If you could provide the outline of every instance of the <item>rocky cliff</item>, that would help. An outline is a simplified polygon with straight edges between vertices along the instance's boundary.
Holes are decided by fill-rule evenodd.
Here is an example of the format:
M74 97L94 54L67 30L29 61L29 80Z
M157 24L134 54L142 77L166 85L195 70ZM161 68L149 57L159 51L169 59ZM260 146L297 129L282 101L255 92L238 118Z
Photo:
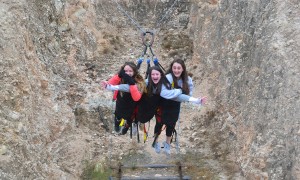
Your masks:
M191 20L194 39L195 51L193 62L200 62L199 68L202 69L203 75L201 79L209 84L208 91L215 104L214 113L220 117L216 119L219 128L219 132L232 148L235 157L246 177L255 177L259 175L268 179L299 179L299 173L299 87L299 41L300 34L299 1L290 1L286 2L276 1L211 1L210 3L200 2L193 7L192 14L195 18Z
M106 159L120 155L120 145L110 149L112 103L110 92L104 91L99 86L100 80L106 79L115 73L123 62L136 60L144 49L140 38L141 31L119 8L123 8L139 25L147 30L155 30L156 35L153 49L163 66L167 66L174 56L178 56L185 60L194 80L196 89L195 95L208 95L209 104L201 111L185 117L189 124L183 127L182 147L195 149L194 155L198 156L205 150L211 154L205 158L209 162L215 159L222 170L211 171L218 178L225 179L239 176L248 179L300 179L300 127L299 123L300 111L299 93L300 66L299 62L300 38L300 14L299 1L243 0L194 0L117 1L93 0L19 0L1 0L0 11L1 90L0 95L0 179L81 179L87 162L96 161L107 163ZM123 142L124 138L116 138L118 142ZM208 177L197 174L203 178Z

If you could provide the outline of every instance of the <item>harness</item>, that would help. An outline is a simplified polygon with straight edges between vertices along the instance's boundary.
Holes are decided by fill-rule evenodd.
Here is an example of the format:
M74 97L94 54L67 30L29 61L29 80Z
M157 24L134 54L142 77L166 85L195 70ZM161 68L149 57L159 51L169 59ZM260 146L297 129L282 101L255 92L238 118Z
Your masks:
M138 58L137 63L137 67L139 70L142 63L143 62L145 58L147 63L147 68L145 76L145 80L149 75L149 71L151 60L154 65L159 66L165 73L165 69L162 66L158 61L158 59L154 53L152 47L152 46L154 42L155 33L159 32L160 28L160 27L170 14L172 12L175 5L179 0L175 0L168 10L166 11L164 15L161 16L155 24L154 30L155 29L159 29L157 30L149 31L145 31L140 25L140 24L135 21L122 7L118 2L117 0L114 0L117 5L117 8L130 20L132 24L134 24L137 29L141 32L142 38L142 43L144 47L140 57ZM148 135L145 124L144 125L144 143L146 142ZM131 139L132 137L132 128L131 126L130 137ZM138 142L140 142L139 135L139 133L137 133ZM148 131L150 127L150 122L149 120ZM174 83L173 82L172 87L174 87ZM132 118L134 118L134 113ZM150 38L146 37L150 36Z

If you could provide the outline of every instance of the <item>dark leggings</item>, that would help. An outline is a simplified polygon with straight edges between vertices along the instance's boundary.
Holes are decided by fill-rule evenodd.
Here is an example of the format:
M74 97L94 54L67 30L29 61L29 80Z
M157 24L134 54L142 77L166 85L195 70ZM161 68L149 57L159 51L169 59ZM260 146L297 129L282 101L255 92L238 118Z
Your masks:
M156 134L160 135L162 130L162 128L164 124L160 122L156 121L155 127L154 130L154 134ZM170 136L168 137L172 136L172 134L174 130L176 124L171 126L172 125L165 124L166 126L166 136Z
M172 134L174 131L175 125L173 126L166 125L166 136L170 136L168 137L172 136Z
M161 117L162 114L161 107L159 107L155 115L156 121L155 127L154 130L154 134L160 135L162 130L163 125L165 124L166 126L166 136L172 136L172 134L175 128L176 122L174 123L168 124L170 123L163 123Z

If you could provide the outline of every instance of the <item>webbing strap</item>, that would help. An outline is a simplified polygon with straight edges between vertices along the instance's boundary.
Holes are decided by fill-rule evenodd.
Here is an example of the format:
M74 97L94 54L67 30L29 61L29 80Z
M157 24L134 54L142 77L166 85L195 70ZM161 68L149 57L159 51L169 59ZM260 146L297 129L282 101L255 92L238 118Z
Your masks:
M154 54L152 49L152 45L154 41L154 33L150 31L145 31L147 32L142 33L142 42L145 47L144 46L144 50L141 56L142 57L143 57L147 54L147 50L149 49L152 56L153 57L156 55ZM150 36L150 41L146 41L146 35L150 35L151 37Z
M144 144L146 142L148 135L146 128L146 125L144 123L144 131L143 129L144 135Z
M131 123L130 130L130 139L132 139L132 133L133 129L132 131L133 123Z
M140 143L139 130L139 126L137 122L137 137L138 143Z

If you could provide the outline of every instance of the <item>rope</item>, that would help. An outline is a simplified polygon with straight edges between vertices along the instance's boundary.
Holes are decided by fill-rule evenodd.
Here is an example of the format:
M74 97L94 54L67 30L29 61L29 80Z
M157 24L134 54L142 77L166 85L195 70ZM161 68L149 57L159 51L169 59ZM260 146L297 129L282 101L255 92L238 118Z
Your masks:
M122 7L116 0L113 1L117 4L117 7L136 27L138 29L142 32L142 40L145 47L143 52L141 56L141 58L145 56L147 54L147 50L149 47L150 52L152 55L152 61L155 56L152 49L152 44L154 40L154 34L160 31L160 27L162 23L166 18L173 10L173 8L175 5L179 0L174 0L173 4L170 7L159 19L155 24L154 29L159 29L156 31L146 31L141 27L139 23L134 20ZM150 43L146 43L145 40L145 36L148 32L151 36L151 39ZM162 67L159 62L158 65L163 71L165 71L163 67ZM139 70L140 65L139 63L138 68Z
M153 52L151 47L154 40L154 33L149 31L145 31L140 25L140 24L135 21L121 6L117 1L118 0L114 0L117 5L117 7L136 27L138 29L141 31L143 36L142 37L143 43L145 46L145 48L141 57L145 56L147 52L148 47L152 55L152 60L155 55ZM157 22L154 27L154 29L159 29L162 23L173 10L173 8L178 1L179 0L174 0L173 4L170 7L166 12ZM178 117L178 133L176 133L176 146L177 152L179 155L179 134L178 136L180 125L180 120ZM147 33L149 33L152 37L152 38L149 44L146 43L144 38ZM164 71L165 71L163 67L162 67L160 63L158 63L158 66ZM152 145L153 146L158 135L157 134ZM148 68L150 67L150 61L146 64L148 64L147 70ZM148 69L145 78L148 76ZM144 124L144 130L146 129ZM139 135L138 137L138 142L139 140ZM159 31L155 32L156 33ZM132 133L131 136L132 138ZM144 141L145 143L145 138ZM111 155L110 158L111 160Z
M128 19L132 20L131 21L137 28L138 29L143 33L145 33L145 32L139 24L132 18L127 13L116 0L114 0L117 5L118 5L118 9L122 11L124 15L128 17Z
M139 23L138 23L129 15L128 14L121 6L117 1L118 0L114 0L118 7L117 8L122 11L125 16L129 19L130 19L132 23L136 26L136 28L140 30L143 34L146 33L144 29L141 27ZM164 21L167 16L168 15L169 15L171 11L177 2L179 0L175 0L171 6L166 12L163 16L161 16L160 20L155 24L154 29L158 29L163 21Z
M162 17L156 24L155 27L156 30L167 16L173 7L177 2L179 0L175 0L171 6Z

